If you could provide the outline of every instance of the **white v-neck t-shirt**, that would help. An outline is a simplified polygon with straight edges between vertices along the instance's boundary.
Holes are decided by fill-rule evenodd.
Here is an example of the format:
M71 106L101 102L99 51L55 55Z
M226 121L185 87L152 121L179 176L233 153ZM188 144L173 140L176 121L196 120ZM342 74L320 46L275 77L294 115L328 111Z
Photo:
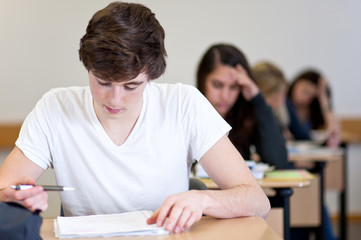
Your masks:
M137 210L154 210L158 208L167 196L188 190L189 172L191 165L195 160L199 160L221 137L229 132L230 127L197 89L191 86L180 84L162 84L151 82L146 85L143 95L143 106L139 117L131 133L123 145L118 146L110 139L96 116L93 105L93 101L89 87L75 87L54 89L45 94L25 120L16 143L17 147L32 161L44 169L54 167L57 184L65 186L74 187L75 191L65 191L60 194L65 216L72 216L96 214L118 213Z

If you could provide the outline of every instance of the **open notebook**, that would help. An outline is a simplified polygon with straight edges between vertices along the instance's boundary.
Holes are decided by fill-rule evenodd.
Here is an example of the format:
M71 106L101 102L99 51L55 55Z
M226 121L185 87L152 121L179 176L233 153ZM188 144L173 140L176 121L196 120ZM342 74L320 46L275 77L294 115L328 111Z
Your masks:
M149 235L155 235L168 234L169 232L162 227L158 228L155 224L149 225L145 221L151 216L152 212L150 211L132 211L134 212L129 212L117 214L108 214L84 216L68 217L58 217L54 221L54 227L55 237L60 238L89 237L103 237L116 236Z

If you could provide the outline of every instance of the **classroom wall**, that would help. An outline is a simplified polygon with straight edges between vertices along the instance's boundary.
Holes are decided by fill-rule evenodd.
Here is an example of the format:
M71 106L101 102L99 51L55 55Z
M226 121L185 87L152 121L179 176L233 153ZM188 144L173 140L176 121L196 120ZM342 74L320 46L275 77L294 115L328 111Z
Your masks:
M341 1L337 0L324 0L316 1L306 0L290 1L286 0L270 1L237 0L217 1L199 0L195 1L189 0L178 1L172 0L139 0L153 10L166 31L166 45L168 52L168 66L166 74L158 81L194 83L196 66L201 55L210 44L217 42L230 42L243 50L252 64L265 59L273 61L281 67L289 78L293 77L299 69L312 65L323 71L329 80L333 89L335 110L340 115L361 115L361 111L356 103L361 101L360 89L361 69L360 65L361 55L361 30L359 26L361 2L356 0ZM58 0L21 0L17 1L3 0L0 3L0 84L0 107L1 113L0 122L15 121L22 121L42 94L51 88L73 85L87 85L87 75L78 59L79 40L84 33L88 21L94 12L112 1L106 0Z
M338 116L361 116L361 109L357 103L361 102L360 84L361 74L361 29L358 25L361 21L361 2L356 0L321 0L317 1L305 0L290 1L286 0L271 1L237 0L218 1L200 0L195 1L189 0L145 0L140 2L151 8L166 31L166 46L168 53L168 66L165 74L157 82L182 82L194 85L196 66L203 52L213 43L222 42L232 43L244 51L251 64L264 60L270 60L279 65L290 80L300 70L306 67L313 66L324 72L333 90L335 110ZM107 5L110 0L31 0L1 0L0 5L0 123L17 122L21 123L40 97L51 88L75 85L87 85L87 74L78 58L79 39L83 36L87 23L95 11ZM351 165L357 169L361 167L359 146L355 147L356 156ZM351 209L360 212L361 192L355 198L358 203ZM361 182L356 172L356 176L351 176L351 181Z

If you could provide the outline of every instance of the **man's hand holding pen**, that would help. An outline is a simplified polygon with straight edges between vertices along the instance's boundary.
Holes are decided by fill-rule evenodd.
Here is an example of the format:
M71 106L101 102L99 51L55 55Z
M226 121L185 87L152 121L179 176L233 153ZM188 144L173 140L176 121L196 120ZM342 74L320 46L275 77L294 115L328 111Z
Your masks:
M25 185L34 185L31 188L24 190L19 191L11 188L10 186L4 189L2 193L5 202L14 202L19 204L23 206L33 212L38 211L45 211L48 206L48 194L42 186L35 186L35 180L30 178L24 178L24 179L13 184L14 185L24 184Z

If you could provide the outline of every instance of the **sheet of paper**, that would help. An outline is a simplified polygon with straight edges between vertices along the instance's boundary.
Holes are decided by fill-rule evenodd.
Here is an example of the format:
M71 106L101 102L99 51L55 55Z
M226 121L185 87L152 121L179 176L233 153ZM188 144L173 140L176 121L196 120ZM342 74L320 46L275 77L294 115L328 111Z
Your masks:
M54 222L54 228L55 236L59 238L82 237L115 236L120 236L124 235L128 236L133 235L155 235L166 234L170 233L163 228L156 227L156 224L150 225L146 224L146 219L151 216L152 212L150 211L136 211L127 213L115 214L93 215L88 216L66 217L58 217Z
M289 142L287 143L288 153L294 155L320 155L324 156L333 155L340 155L344 154L342 148L329 148L324 146L320 146L311 141L298 141L294 142Z

